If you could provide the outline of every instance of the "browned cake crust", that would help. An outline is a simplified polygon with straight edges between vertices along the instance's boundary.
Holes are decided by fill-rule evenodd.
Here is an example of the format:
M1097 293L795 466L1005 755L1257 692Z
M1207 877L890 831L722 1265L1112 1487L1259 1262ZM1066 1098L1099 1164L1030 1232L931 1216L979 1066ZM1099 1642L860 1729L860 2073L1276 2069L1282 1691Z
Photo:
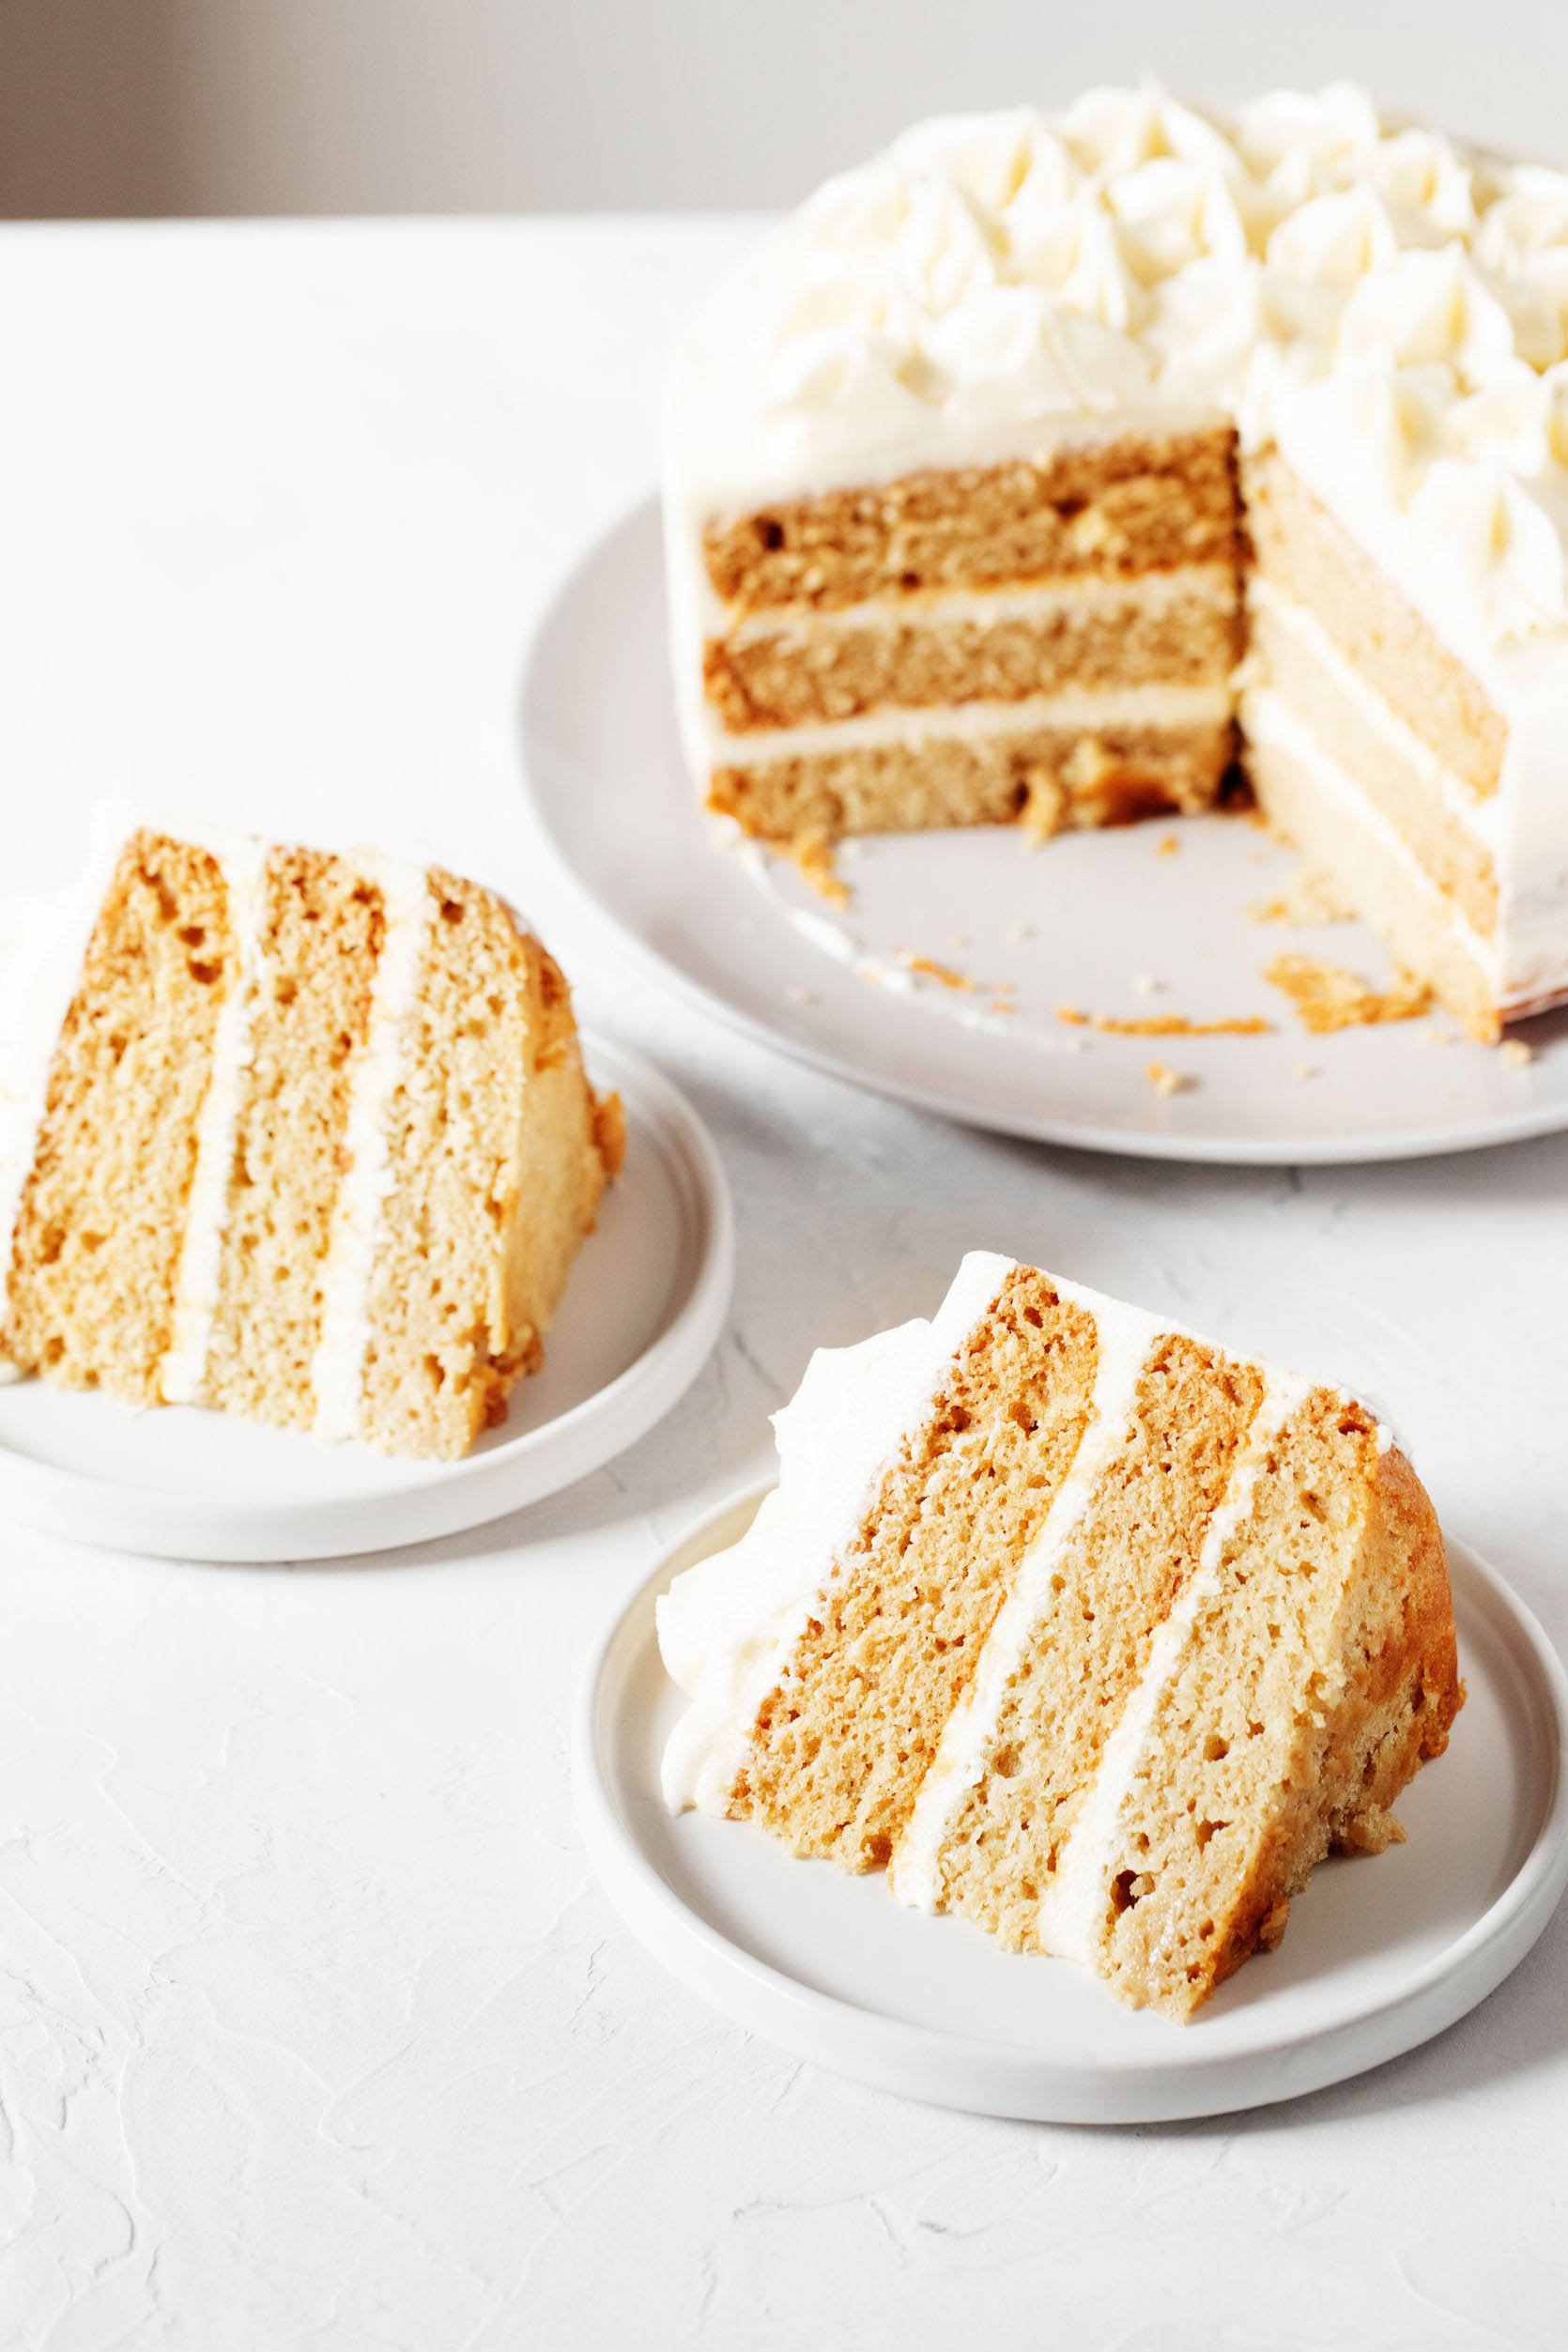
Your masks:
M705 530L702 551L712 588L737 615L785 605L827 610L886 594L938 588L1022 584L1070 574L1111 576L1192 563L1237 563L1241 544L1235 432L1227 426L1171 435L1134 434L996 466L916 472L887 484L785 501Z
M46 1107L13 1237L4 1347L16 1366L72 1387L102 1386L131 1405L158 1402L158 1368L170 1342L173 1291L214 1034L226 993L240 984L239 958L219 866L205 852L145 828L126 842L98 917L50 1075Z

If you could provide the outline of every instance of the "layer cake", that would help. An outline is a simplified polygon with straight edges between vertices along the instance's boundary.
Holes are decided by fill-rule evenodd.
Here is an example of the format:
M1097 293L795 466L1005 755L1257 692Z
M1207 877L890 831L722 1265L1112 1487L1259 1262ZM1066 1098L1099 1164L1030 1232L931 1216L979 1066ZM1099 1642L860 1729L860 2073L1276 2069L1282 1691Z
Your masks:
M934 121L824 187L715 296L680 353L668 396L666 500L673 653L684 732L709 805L762 839L1020 820L1035 833L1211 806L1230 785L1253 791L1267 813L1478 1036L1568 994L1568 174L1505 162L1429 130L1383 119L1363 92L1340 85L1315 95L1274 92L1221 119L1148 88L1091 92L1068 108Z

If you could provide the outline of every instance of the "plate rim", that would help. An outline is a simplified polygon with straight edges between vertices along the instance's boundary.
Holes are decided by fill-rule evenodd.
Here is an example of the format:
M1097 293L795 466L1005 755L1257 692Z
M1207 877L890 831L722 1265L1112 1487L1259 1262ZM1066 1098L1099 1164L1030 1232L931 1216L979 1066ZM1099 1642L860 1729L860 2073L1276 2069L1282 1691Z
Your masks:
M776 1482L771 1477L730 1492L684 1527L623 1598L596 1642L581 1681L572 1731L573 1785L579 1830L602 1887L631 1931L678 1979L738 2024L833 2070L904 2097L972 2113L1059 2123L1113 2125L1186 2120L1290 2100L1370 2070L1432 2039L1476 2007L1521 1962L1549 1923L1568 1884L1568 1671L1537 1618L1495 1568L1460 1537L1445 1536L1457 1598L1477 1612L1530 1685L1542 1731L1544 1783L1535 1833L1505 1887L1454 1939L1378 2000L1318 2028L1212 2056L1175 2039L1168 2057L1131 2056L1075 2070L1056 2059L879 2013L798 1980L734 1943L681 1899L624 1824L599 1744L609 1676L622 1653L648 1637L643 1624L676 1561L747 1504L754 1510Z
M649 1345L608 1382L550 1420L483 1452L427 1466L427 1476L390 1492L236 1503L154 1487L31 1458L0 1440L0 1511L44 1533L121 1553L230 1564L342 1559L397 1549L480 1526L558 1492L623 1453L673 1407L707 1360L722 1330L733 1294L736 1222L729 1179L714 1139L685 1093L646 1054L585 1023L578 1034L593 1083L623 1091L641 1124L663 1145L683 1191L695 1251L692 1277Z
M556 833L535 782L530 749L530 714L547 670L546 638L566 597L601 553L649 511L656 519L662 503L656 487L626 500L563 561L535 617L523 655L514 749L533 848L545 857L554 883L568 891L578 910L605 924L643 970L672 989L681 998L761 1046L843 1083L977 1130L1073 1150L1176 1163L1268 1167L1377 1164L1503 1147L1568 1130L1568 1099L1504 1115L1481 1126L1369 1131L1354 1137L1225 1138L1118 1129L982 1108L891 1071L862 1065L743 1007L686 969L634 925L581 871Z

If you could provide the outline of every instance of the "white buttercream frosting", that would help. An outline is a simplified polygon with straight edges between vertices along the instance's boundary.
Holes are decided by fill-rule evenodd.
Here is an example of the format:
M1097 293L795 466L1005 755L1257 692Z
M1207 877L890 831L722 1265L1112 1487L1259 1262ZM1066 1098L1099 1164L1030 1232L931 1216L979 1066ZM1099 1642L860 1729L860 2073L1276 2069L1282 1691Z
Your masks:
M1014 1261L975 1252L965 1257L943 1303L931 1320L915 1320L848 1348L816 1352L793 1399L775 1418L780 1478L740 1543L683 1573L657 1604L657 1635L666 1668L689 1700L668 1743L662 1769L663 1792L670 1810L724 1811L762 1700L777 1682L838 1559L869 1510L904 1437L921 1424L959 1346L999 1294Z
M1132 421L1187 423L1217 405L1254 438L1287 436L1314 481L1354 478L1358 512L1371 495L1417 548L1439 552L1462 637L1496 648L1568 628L1562 547L1568 518L1568 444L1561 370L1568 360L1568 174L1506 164L1424 129L1382 121L1363 92L1340 85L1317 94L1271 93L1221 120L1186 107L1155 87L1092 92L1055 115L1032 109L926 123L816 192L712 300L680 356L669 405L673 503L699 516L931 463L982 461Z

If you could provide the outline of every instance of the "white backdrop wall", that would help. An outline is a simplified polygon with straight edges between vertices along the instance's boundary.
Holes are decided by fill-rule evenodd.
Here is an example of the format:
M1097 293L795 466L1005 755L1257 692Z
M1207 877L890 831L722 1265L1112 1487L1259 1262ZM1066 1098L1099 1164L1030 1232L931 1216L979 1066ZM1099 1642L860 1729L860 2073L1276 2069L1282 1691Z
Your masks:
M925 113L1067 97L1085 84L1154 72L1188 94L1222 100L1275 82L1360 77L1391 103L1531 154L1568 156L1568 0L0 0L0 210L15 215L672 208L781 205Z

